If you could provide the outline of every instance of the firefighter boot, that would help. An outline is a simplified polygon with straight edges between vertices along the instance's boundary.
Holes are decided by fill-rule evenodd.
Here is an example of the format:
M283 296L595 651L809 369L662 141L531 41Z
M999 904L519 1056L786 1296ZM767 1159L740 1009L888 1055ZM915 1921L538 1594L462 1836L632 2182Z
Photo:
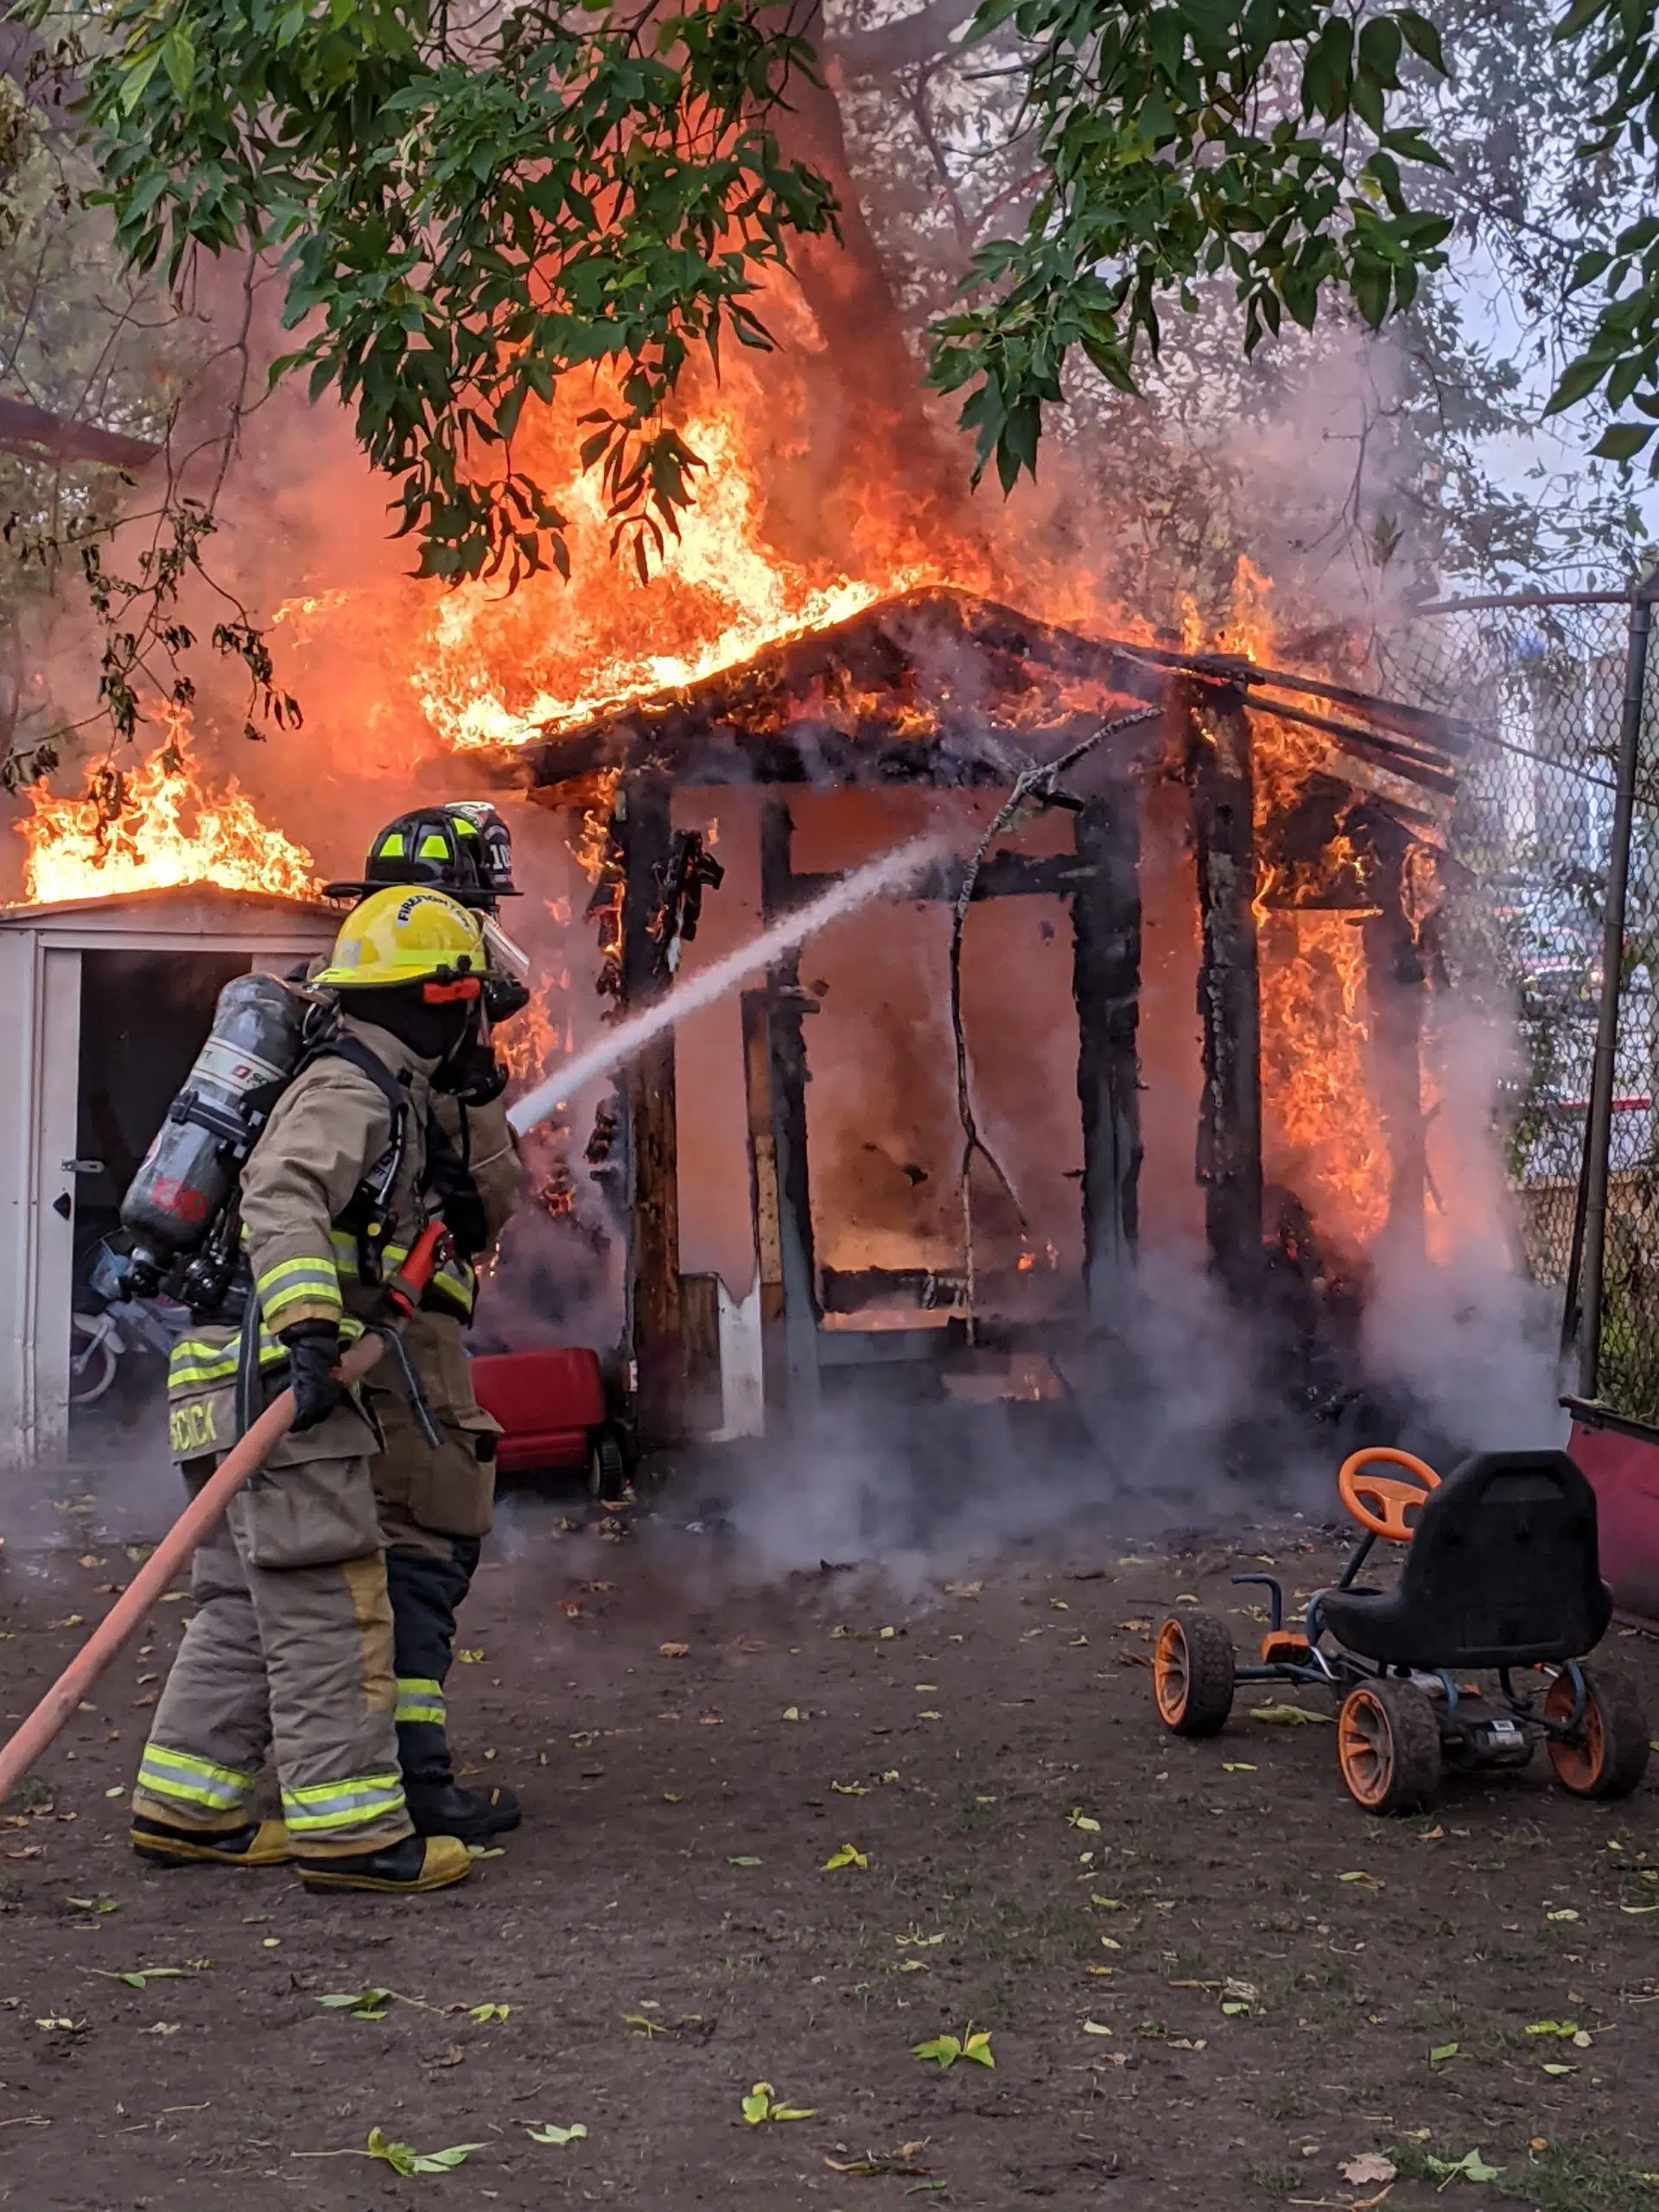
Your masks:
M359 1853L327 1857L294 1856L303 1885L309 1891L352 1890L397 1894L414 1894L448 1887L466 1878L473 1865L465 1844L449 1836L426 1838L412 1834L391 1845Z
M423 1836L450 1836L469 1844L482 1842L519 1826L522 1810L513 1792L499 1784L481 1791L467 1789L453 1779L406 1779L404 1786L410 1815L417 1834Z
M292 1853L287 1829L281 1821L264 1820L220 1831L181 1827L139 1813L133 1815L130 1840L137 1857L154 1866L217 1865L240 1868L286 1863Z

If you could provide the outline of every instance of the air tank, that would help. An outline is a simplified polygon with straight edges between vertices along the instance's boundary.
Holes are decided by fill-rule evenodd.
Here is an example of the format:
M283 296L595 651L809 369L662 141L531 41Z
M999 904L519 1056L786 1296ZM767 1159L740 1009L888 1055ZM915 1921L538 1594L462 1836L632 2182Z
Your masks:
M199 1247L231 1194L243 1161L296 1067L303 1049L302 1031L312 1002L307 995L266 974L234 977L220 992L210 1033L150 1146L122 1204L121 1222L134 1241L129 1268L135 1292L152 1291L173 1267Z

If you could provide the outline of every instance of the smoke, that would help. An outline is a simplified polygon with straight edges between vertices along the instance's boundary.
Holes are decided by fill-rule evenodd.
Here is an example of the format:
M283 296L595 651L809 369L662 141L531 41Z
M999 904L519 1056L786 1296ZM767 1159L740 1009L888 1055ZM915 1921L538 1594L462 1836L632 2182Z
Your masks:
M1560 1292L1530 1280L1522 1262L1515 1194L1504 1173L1499 1100L1517 1075L1518 1040L1511 1027L1455 987L1438 997L1426 1052L1434 1102L1428 1130L1429 1232L1427 1253L1385 1236L1374 1246L1374 1280L1364 1313L1367 1363L1380 1378L1410 1395L1431 1429L1459 1450L1532 1448L1564 1440L1568 1421L1559 1405Z

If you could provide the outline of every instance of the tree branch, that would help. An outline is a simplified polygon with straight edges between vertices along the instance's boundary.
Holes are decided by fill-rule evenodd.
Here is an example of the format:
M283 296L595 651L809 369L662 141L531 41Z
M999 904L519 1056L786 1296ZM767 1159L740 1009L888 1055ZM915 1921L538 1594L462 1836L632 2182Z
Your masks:
M975 15L980 0L928 0L928 3L914 13L882 26L860 30L824 41L847 76L876 76L936 60L950 49L953 34Z
M140 469L155 459L162 448L156 443L129 437L21 402L0 397L0 449L13 452L43 451L56 460L99 461L121 468Z

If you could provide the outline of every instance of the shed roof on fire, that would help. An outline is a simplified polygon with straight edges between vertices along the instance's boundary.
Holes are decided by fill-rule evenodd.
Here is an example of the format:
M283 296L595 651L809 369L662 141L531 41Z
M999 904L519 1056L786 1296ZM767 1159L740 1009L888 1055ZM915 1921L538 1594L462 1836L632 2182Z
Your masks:
M1165 702L1179 689L1194 687L1242 700L1253 712L1313 727L1330 740L1330 771L1349 785L1425 821L1439 816L1455 791L1455 761L1469 741L1465 727L1446 717L1315 677L1262 668L1243 658L1084 636L965 592L931 587L879 601L840 624L798 634L696 684L628 701L576 727L550 733L525 754L531 785L545 800L607 772L655 770L682 784L925 784L950 787L1007 786L1031 764L1051 760L1096 730L1103 715ZM1159 750L1158 722L1142 720L1114 739L1120 769Z

